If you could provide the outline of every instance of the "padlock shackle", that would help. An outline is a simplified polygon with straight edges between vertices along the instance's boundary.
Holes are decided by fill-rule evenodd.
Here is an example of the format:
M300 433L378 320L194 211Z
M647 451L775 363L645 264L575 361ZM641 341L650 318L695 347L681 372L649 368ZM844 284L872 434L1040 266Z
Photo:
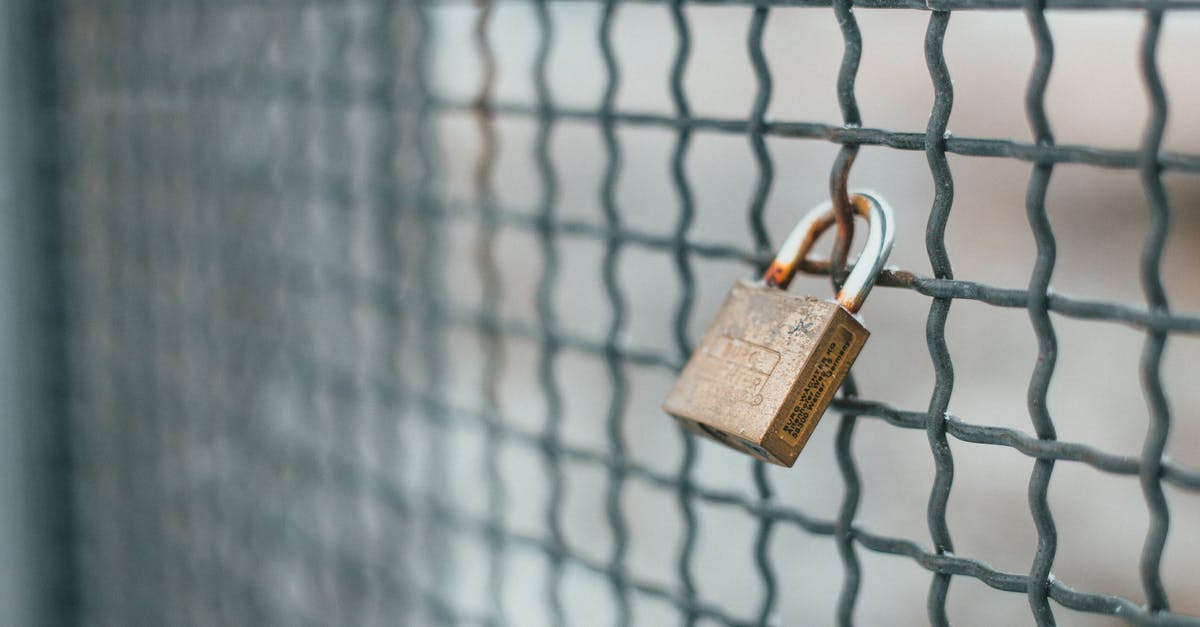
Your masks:
M860 255L835 298L838 303L852 313L857 313L872 288L890 253L894 242L893 214L889 206L874 193L865 191L857 191L849 195L854 212L868 222L869 228L867 240ZM836 220L831 201L826 201L809 212L794 228L784 242L762 279L767 285L786 289L801 262L808 254L816 241Z

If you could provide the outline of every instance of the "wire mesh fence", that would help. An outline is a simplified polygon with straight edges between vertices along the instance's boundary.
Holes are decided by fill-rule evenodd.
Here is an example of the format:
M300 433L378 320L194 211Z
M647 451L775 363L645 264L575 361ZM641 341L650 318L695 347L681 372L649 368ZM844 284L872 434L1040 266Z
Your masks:
M1170 309L1162 272L1172 218L1191 209L1169 198L1167 178L1200 175L1200 150L1165 148L1167 101L1156 58L1164 21L1200 7L1191 1L1088 0L665 2L482 3L67 0L54 7L55 112L68 324L69 385L81 619L94 624L699 624L1060 623L1200 624L1188 544L1178 544L1180 581L1163 581L1168 532L1194 534L1199 473L1192 405L1173 413L1163 370L1164 348L1200 333L1200 314ZM800 215L795 207L770 212L771 198L795 169L780 153L803 141L821 148L822 178L869 150L887 168L905 153L921 156L927 205L902 209L900 247L925 250L930 273L889 268L871 299L893 289L921 311L924 352L880 353L836 403L799 472L829 472L803 486L824 500L798 502L788 484L805 481L693 440L654 409L705 324L723 277L746 275L768 264L780 223ZM1136 148L1057 143L1045 100L1056 53L1049 9L1122 10L1141 30L1137 61L1149 106ZM1047 202L1053 174L1076 166L1136 175L1148 214L1137 272L1143 302L1066 295L1050 288L1059 240ZM975 8L1022 16L1031 34L1033 65L1023 97L1030 140L950 134L955 92L945 41L952 19ZM1063 325L1087 322L1133 329L1140 354L1131 357L1147 405L1127 421L1143 431L1128 453L1056 435L1064 415L1096 412L1050 400ZM1034 259L1023 288L955 276L947 243L960 157L1018 166ZM1091 497L1140 516L1132 592L1105 579L1058 579L1058 545L1083 528L1060 524L1051 487L1073 465L1139 484L1142 501L1098 488ZM864 49L859 7L923 20L923 45L901 53L923 62L932 91L925 130L897 131L865 125L855 88ZM947 337L951 309L982 320L994 310L1026 310L1036 344L1024 368L1027 428L958 417L953 396L989 381L951 358L983 344L984 321L958 346ZM763 50L767 27L789 12L837 25L836 119L805 121L768 115L782 68ZM1029 544L1001 532L993 544L1013 554L1009 570L956 547L952 502L977 488L955 486L955 467L991 453L971 445L1012 452L1017 474L998 477L1029 502L1007 510L1033 526ZM750 111L733 117L700 113L688 84L703 46L692 26L710 12L734 11L753 86ZM668 24L664 108L622 107L622 81L638 73L617 45L620 13L651 6ZM864 522L860 507L892 440L923 433L925 443L897 445L895 453L928 469L892 472L918 493L923 538L892 530L888 513ZM749 152L719 159L749 163L748 194L714 221L693 159L708 136L734 137ZM577 43L595 51L596 104L579 105L555 83L554 54ZM661 195L627 182L642 176L643 152L660 158ZM466 92L445 87L454 54L471 60ZM885 379L902 379L928 406L900 403ZM505 37L525 43L527 67L510 67ZM877 335L913 333L871 310ZM737 224L745 235L705 239L715 225ZM554 11L582 6L592 13L576 23ZM505 90L515 75L529 87L527 99ZM580 153L594 160L590 179L579 174Z

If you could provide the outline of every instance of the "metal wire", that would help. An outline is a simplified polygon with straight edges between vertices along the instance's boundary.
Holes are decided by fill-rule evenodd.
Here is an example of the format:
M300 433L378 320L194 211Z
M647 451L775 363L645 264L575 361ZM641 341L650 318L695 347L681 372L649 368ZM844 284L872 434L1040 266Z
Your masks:
M954 279L945 243L945 230L953 200L953 182L942 141L948 124L952 101L952 85L942 52L943 40L951 13L938 11L931 14L925 42L926 60L934 86L935 98L926 138L926 153L935 187L935 194L928 220L926 234L926 249L935 277L941 279ZM945 326L953 298L935 297L931 304L926 326L927 344L934 366L935 380L926 423L926 431L936 468L934 480L927 508L927 522L935 552L940 556L954 551L945 514L954 475L954 463L947 439L945 418L954 383L954 371L945 334ZM935 570L928 594L928 612L931 624L949 625L946 609L946 599L951 579L951 574Z
M1172 420L1160 371L1164 346L1173 334L1200 334L1200 313L1170 310L1160 273L1171 213L1163 173L1200 174L1200 155L1162 151L1168 105L1156 61L1164 13L1200 7L1189 0L568 0L600 5L596 45L604 68L604 92L597 108L570 107L553 101L549 70L557 34L548 0L532 2L536 47L529 73L533 103L504 101L495 86L501 63L489 40L495 6L478 0L472 42L483 75L477 95L461 101L437 95L431 73L433 3L380 0L217 0L63 0L50 46L59 67L55 115L66 283L80 619L95 624L512 624L505 573L528 552L546 560L538 594L551 624L570 622L565 580L577 570L603 578L619 625L631 622L636 598L653 598L678 611L682 623L768 624L780 611L782 565L771 558L771 539L788 526L833 541L844 569L834 612L839 625L853 625L863 573L862 551L901 556L928 571L928 622L948 626L947 595L953 580L966 577L1002 592L1025 594L1034 622L1053 626L1057 607L1104 615L1138 625L1198 625L1200 618L1172 613L1160 572L1170 519L1163 484L1200 497L1200 471L1164 457ZM766 139L817 140L838 146L830 190L837 204L861 146L925 152L933 191L924 241L933 277L890 267L876 284L928 296L927 348L935 377L926 409L910 410L862 397L851 378L839 397L835 454L844 492L835 516L826 518L781 503L762 463L752 464L753 492L710 487L697 480L697 443L682 431L679 466L666 471L634 460L625 443L634 368L676 372L691 352L697 262L718 259L764 269L774 253L763 214L777 169ZM1047 9L1144 10L1141 68L1152 114L1136 151L1057 144L1046 114L1046 89L1055 57ZM1140 266L1145 305L1076 298L1050 290L1057 245L1045 203L1049 180L1060 163L1138 171L1152 214ZM1139 371L1151 417L1140 458L1059 439L1046 400L1058 353L1054 324L1065 318L1129 325L1146 335ZM1061 461L1140 479L1151 522L1139 564L1146 602L1069 586L1052 575L1059 533L1047 499L1051 475ZM1036 54L1024 101L1034 142L947 135L955 94L943 44L954 12L982 8L1024 11ZM949 154L1017 160L1031 165L1025 208L1038 253L1026 290L956 279L944 239L956 192ZM947 412L956 381L945 324L956 299L1027 310L1039 348L1026 395L1032 431L971 423ZM1028 573L1010 573L956 552L946 509L955 482L952 440L1004 447L1033 459L1027 495L1038 544ZM928 11L924 56L935 99L924 132L863 127L854 91L863 44L853 7ZM773 82L762 40L772 15L789 7L826 7L839 22L843 45L837 90L842 122L767 120ZM926 509L926 544L866 529L857 519L863 485L854 453L856 426L870 420L925 433L935 470ZM693 44L688 5L741 5L751 15L745 41L757 90L746 118L695 116L685 85ZM745 213L752 240L745 248L695 240L697 202L686 164L694 138L705 133L741 134L750 145L757 176ZM631 1L665 5L677 41L669 73L670 114L617 109L622 76L613 31L620 6ZM698 585L699 508L717 503L754 518L753 573L762 591L753 611L743 616L708 599ZM647 233L627 223L617 189L625 160L621 130L646 126L673 133L669 180L677 199L670 234ZM629 250L667 253L678 285L669 351L628 345L629 301L618 267ZM682 523L670 583L634 575L627 499L633 479L672 494ZM605 159L596 221L563 217L552 135L566 121L597 128ZM599 244L607 323L600 339L578 335L562 323L555 299L567 237ZM560 375L567 352L597 357L609 383L602 450L569 443L563 422L572 390ZM603 519L613 541L603 558L571 550L562 522L573 464L603 472ZM536 128L528 163L538 187L534 207L503 206L497 193L500 118L532 121ZM479 140L470 202L446 200L437 190L446 164L435 132L439 118L459 112L473 115ZM533 319L503 313L505 287L497 260L500 234L511 231L531 236L539 263ZM503 412L502 383L514 338L535 348L541 422L532 427ZM500 478L512 451L539 460L546 490L536 534L510 523L516 495ZM480 300L470 307L446 298L448 230L473 227ZM459 432L481 428L487 440L478 469L479 504L447 499ZM465 542L485 546L483 609L469 607L453 593ZM459 362L448 346L460 332L477 336L480 408L453 389ZM844 277L848 227L831 261L808 261L804 271Z

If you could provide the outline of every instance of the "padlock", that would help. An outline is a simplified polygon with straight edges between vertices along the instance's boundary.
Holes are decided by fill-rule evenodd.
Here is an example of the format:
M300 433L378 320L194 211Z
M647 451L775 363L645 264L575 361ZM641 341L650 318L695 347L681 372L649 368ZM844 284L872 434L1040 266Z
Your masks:
M811 210L789 235L761 281L739 280L730 291L663 404L663 409L691 430L767 462L791 467L835 394L869 336L857 314L890 253L894 238L891 209L875 194L859 192L849 196L855 213L870 224L864 249L833 301L800 296L785 291L799 263L806 258L815 241L835 220L831 202Z

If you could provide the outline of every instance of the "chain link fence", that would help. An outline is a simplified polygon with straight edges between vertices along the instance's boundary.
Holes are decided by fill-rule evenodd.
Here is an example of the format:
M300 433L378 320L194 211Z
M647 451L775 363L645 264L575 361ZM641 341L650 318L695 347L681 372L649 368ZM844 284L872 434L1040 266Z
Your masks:
M640 2L611 0L484 4L309 0L63 0L46 9L52 63L54 202L63 237L51 261L63 270L77 614L87 624L693 624L1198 624L1200 445L1194 379L1200 318L1193 251L1200 143L1166 143L1167 98L1156 56L1166 21L1194 25L1192 0ZM656 407L731 280L761 270L806 200L815 204L857 156L852 182L879 188L898 208L897 256L865 310L873 342L795 470L770 469L680 432ZM1134 59L1142 83L1124 87L1149 103L1143 117L1099 123L1132 127L1141 142L1129 148L1057 141L1047 103L1057 52L1050 21L1059 9L1118 15L1138 31ZM1136 246L1126 261L1142 300L1116 290L1075 297L1056 271L1069 202L1048 202L1057 182L1088 170L1124 183L1120 214L1093 214L1097 246ZM1004 82L974 65L957 74L946 45L961 20L1002 69L1018 44L983 40L990 23L1016 20L1032 65L1023 94L987 94L982 103L1023 102L1029 138L957 133L956 87ZM896 99L867 102L857 81L875 35L885 57L923 72L883 84ZM1112 367L1145 397L1129 407L1086 338L1112 332ZM999 274L954 272L950 250L969 258L993 239L995 256L966 267L1000 267ZM782 97L799 111L814 100L835 104L836 117L803 121L774 104ZM888 131L863 113L896 109L928 124ZM1088 562L1088 555L1133 542L1133 561ZM983 180L1017 192L978 200ZM1110 441L1091 437L1112 423L1123 430ZM1023 234L983 221L1015 218ZM1117 522L1117 536L1096 535L1106 518ZM1189 308L1169 308L1168 282ZM796 72L825 66L830 82ZM824 295L829 281L813 280L803 288ZM1090 363L1067 362L1077 346Z

